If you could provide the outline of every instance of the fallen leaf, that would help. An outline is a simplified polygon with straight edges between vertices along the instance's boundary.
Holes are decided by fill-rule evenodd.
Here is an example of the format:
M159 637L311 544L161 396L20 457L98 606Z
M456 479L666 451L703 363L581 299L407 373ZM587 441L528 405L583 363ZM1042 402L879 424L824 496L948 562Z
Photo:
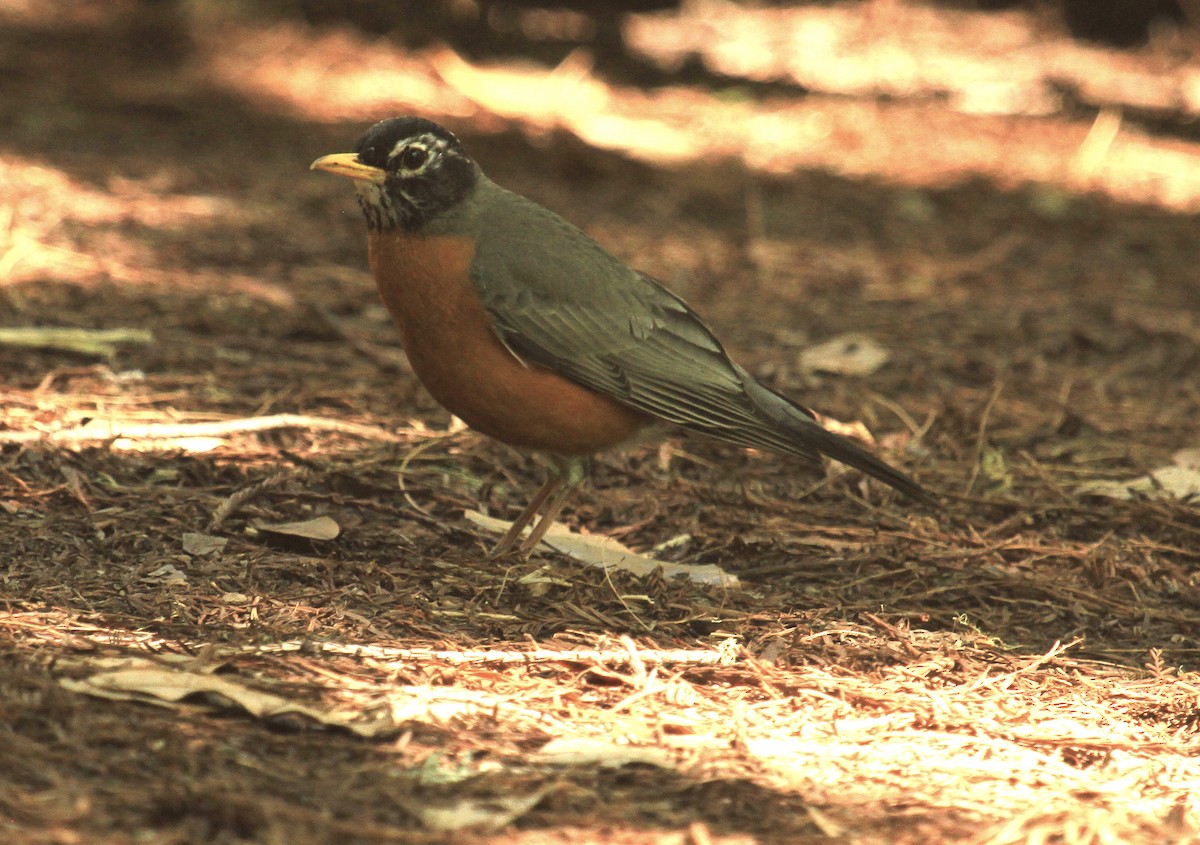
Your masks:
M328 541L337 538L340 533L340 527L337 522L327 516L320 516L307 520L295 522L272 524L255 523L255 528L273 534L300 537L320 541Z
M862 376L873 373L889 360L891 354L871 337L860 333L847 333L803 350L799 355L798 364L804 372L821 372L844 375Z
M196 556L205 556L222 550L228 542L227 538L214 537L203 533L186 532L182 536L182 548L185 553Z
M666 750L655 746L616 743L610 739L564 737L552 740L532 755L534 760L555 765L578 766L597 765L603 768L618 768L631 764L641 764L670 769L676 767L675 757Z
M665 577L684 576L697 583L718 584L728 587L739 586L738 576L728 573L714 565L692 565L662 561L635 552L614 539L597 535L581 535L573 532L565 525L554 523L541 542L553 549L590 565L627 571L639 577L645 577L660 569ZM511 526L511 522L490 517L469 509L464 514L469 521L497 534L502 534Z
M1162 499L1166 498L1185 499L1200 497L1200 448L1185 448L1172 454L1173 464L1153 471L1146 475L1126 481L1098 481L1085 484L1075 490L1078 495L1102 496L1115 499L1128 500L1137 496Z
M356 711L330 711L295 703L281 696L250 688L224 676L211 675L185 667L172 667L156 661L136 658L107 658L62 664L63 668L74 673L91 672L84 677L61 677L58 683L68 690L110 700L133 701L169 708L185 706L185 700L216 710L237 709L257 718L270 719L297 718L321 726L342 728L362 737L374 737L396 732L396 724L389 718L368 718Z
M434 804L427 800L419 802L407 798L399 801L400 805L419 819L426 828L443 832L470 829L486 832L494 832L506 826L532 809L549 791L549 787L524 795L509 795L486 798L463 797Z
M657 553L671 550L685 546L693 540L693 535L689 533L682 533L655 545L651 551Z
M546 585L568 587L573 583L570 580L554 575L549 567L542 567L521 577L518 582L526 586L535 585Z
M188 584L188 580L185 574L172 564L165 564L146 574L145 579L159 581L162 586L180 586Z
M1193 469L1200 470L1200 448L1189 448L1178 451L1172 455L1173 463L1177 466Z
M1200 496L1200 469L1187 466L1168 466L1154 471L1145 476L1125 481L1097 481L1082 485L1076 491L1078 495L1099 496L1122 500L1129 500L1135 497L1166 499L1187 499Z
M115 329L101 330L50 326L40 327L14 327L0 328L0 345L4 345L57 350L92 356L109 357L115 354L119 343L149 344L154 340L151 332L141 329Z

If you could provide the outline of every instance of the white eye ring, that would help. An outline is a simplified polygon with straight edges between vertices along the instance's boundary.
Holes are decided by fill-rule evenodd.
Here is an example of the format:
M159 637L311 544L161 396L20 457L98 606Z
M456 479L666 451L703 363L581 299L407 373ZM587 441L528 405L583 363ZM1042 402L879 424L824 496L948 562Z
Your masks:
M401 170L412 173L420 172L425 169L432 157L432 153L428 147L418 142L401 142L396 145L389 157L389 161L398 160Z

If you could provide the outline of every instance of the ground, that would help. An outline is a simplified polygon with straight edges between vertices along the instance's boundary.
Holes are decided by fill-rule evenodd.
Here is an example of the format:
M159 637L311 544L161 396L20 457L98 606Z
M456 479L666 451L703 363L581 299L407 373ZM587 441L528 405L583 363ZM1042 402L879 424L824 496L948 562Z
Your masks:
M1200 838L1200 512L1188 497L1200 444L1200 162L1193 101L1200 37L1164 30L1132 52L1078 44L1036 8L997 13L886 2L744 12L718 3L626 19L626 58L567 51L557 67L455 50L453 38L366 35L342 21L312 22L211 5L30 3L0 2L0 326L126 330L109 348L82 352L42 333L35 348L0 339L0 830L8 843L375 842L1166 842ZM527 561L487 559L494 538L464 518L469 509L512 519L543 477L537 461L457 427L411 376L366 267L365 230L347 183L306 169L318 155L345 150L372 120L415 112L451 125L494 180L549 206L687 298L753 374L833 420L873 433L873 448L944 498L944 511L913 504L855 474L680 436L604 457L563 516L568 525L677 562L719 565L738 586L602 570L547 551ZM854 354L814 368L805 351L850 332L888 358L853 372ZM586 18L514 16L532 34L578 33ZM1130 497L1127 483L1173 465Z

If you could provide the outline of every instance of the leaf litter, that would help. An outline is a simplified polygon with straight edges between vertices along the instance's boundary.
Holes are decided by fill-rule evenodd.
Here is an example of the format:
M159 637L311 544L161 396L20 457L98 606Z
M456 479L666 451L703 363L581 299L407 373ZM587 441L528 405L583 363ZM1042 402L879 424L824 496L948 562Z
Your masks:
M129 71L120 7L81 20L96 69L80 66L72 29L20 23L4 57L6 228L0 231L0 316L9 326L153 327L153 343L118 344L106 367L82 366L75 352L0 347L1 707L0 836L11 842L199 841L430 842L462 820L479 819L472 842L683 842L1185 842L1198 840L1200 529L1194 500L1147 491L1124 500L1078 493L1089 484L1147 478L1195 440L1195 234L1195 141L1167 125L1188 98L1139 99L1186 79L1195 60L1186 35L1172 42L1169 72L1146 71L1164 55L1076 48L1023 12L1006 13L1002 30L1040 52L989 117L944 64L908 78L913 94L872 100L827 88L819 61L787 70L766 50L756 74L800 73L809 92L713 90L679 80L653 91L620 84L578 52L542 69L397 47L346 29L196 9L186 73ZM946 514L917 513L853 473L812 474L777 458L690 440L602 459L567 521L671 564L721 568L740 588L598 567L548 553L523 564L485 560L491 538L461 516L470 508L508 518L540 479L536 464L454 428L407 372L366 275L361 232L344 189L298 177L315 154L343 148L364 123L399 109L453 123L496 179L557 208L632 262L684 291L759 378L877 437L878 449L950 495ZM799 26L884 27L844 56L869 88L881 63L869 52L940 11L870 2L875 17L813 6ZM802 349L858 333L890 356L868 367L849 355L812 369L774 339L803 337ZM1065 78L1100 115L1028 116L1050 76ZM954 56L994 17L964 11L932 28ZM83 125L90 138L155 138L82 157L65 125ZM258 530L324 516L339 526L336 539ZM720 5L750 36L774 12ZM512 101L512 84L554 95L539 106ZM702 39L692 47L725 73L729 57ZM695 32L700 6L681 9L676 33ZM69 15L48 3L3 15ZM1015 54L998 50L983 67L989 75ZM637 37L642 53L672 42Z

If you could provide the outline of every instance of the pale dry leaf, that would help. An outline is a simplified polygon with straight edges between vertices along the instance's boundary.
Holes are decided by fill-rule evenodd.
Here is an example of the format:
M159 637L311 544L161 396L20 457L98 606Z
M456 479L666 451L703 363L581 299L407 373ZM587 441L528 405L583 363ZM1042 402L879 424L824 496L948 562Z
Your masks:
M399 801L401 806L416 817L427 829L445 832L470 829L482 832L494 832L508 825L528 812L548 793L547 787L525 795L509 795L486 798L476 798L464 797L443 803L419 802L409 799Z
M889 360L891 354L871 337L860 333L847 333L807 348L800 353L798 360L799 367L806 372L822 372L842 375L861 376L873 373Z
M1200 470L1200 448L1186 448L1178 451L1172 455L1173 463L1177 466L1193 469Z
M661 561L635 552L614 539L598 535L581 535L573 532L565 525L554 523L545 536L543 543L560 552L590 565L627 571L639 577L645 577L660 569L666 577L684 576L697 583L718 584L728 587L739 586L738 577L714 565L693 565ZM503 533L511 526L510 522L489 517L469 509L464 513L468 520L494 533Z
M271 524L255 523L254 527L259 530L278 535L294 536L319 541L328 541L337 538L340 533L340 527L337 522L330 517L322 515L308 520L294 522Z
M1155 471L1150 474L1155 483L1155 491L1166 494L1177 499L1188 499L1200 496L1200 468L1184 466L1170 466Z
M1200 496L1200 469L1186 466L1167 466L1154 471L1145 476L1125 481L1097 481L1082 485L1075 491L1082 496L1100 496L1128 501L1136 496L1155 499L1188 499Z
M567 587L572 586L569 580L553 575L551 567L542 567L521 577L518 582L526 586L539 585L545 585Z
M685 546L693 540L693 535L689 533L682 533L659 543L655 545L651 551L653 553L659 553L664 551L668 551Z
M172 564L165 564L146 574L145 580L150 580L157 581L162 586L170 587L173 586L182 586L187 584L188 580L185 574Z
M59 679L60 685L71 691L109 700L134 701L168 708L182 706L189 698L215 709L237 709L257 718L299 717L317 725L342 728L362 737L372 737L395 732L395 724L389 719L368 718L356 711L338 711L324 710L293 702L281 696L250 688L225 677L207 674L184 667L175 668L144 658L84 661L63 667L78 670L95 670L83 677L64 677Z
M228 539L195 532L185 532L182 536L182 548L185 553L196 556L203 556L219 552L226 546Z
M677 767L675 757L665 749L653 746L615 743L612 739L577 737L565 737L551 740L531 756L536 761L555 765L574 766L596 765L605 768L618 768L631 764L642 764L668 769Z
M0 345L59 350L90 356L111 357L117 350L117 346L122 343L147 344L154 340L151 332L141 329L91 329L49 326L35 327L14 327L0 328Z

